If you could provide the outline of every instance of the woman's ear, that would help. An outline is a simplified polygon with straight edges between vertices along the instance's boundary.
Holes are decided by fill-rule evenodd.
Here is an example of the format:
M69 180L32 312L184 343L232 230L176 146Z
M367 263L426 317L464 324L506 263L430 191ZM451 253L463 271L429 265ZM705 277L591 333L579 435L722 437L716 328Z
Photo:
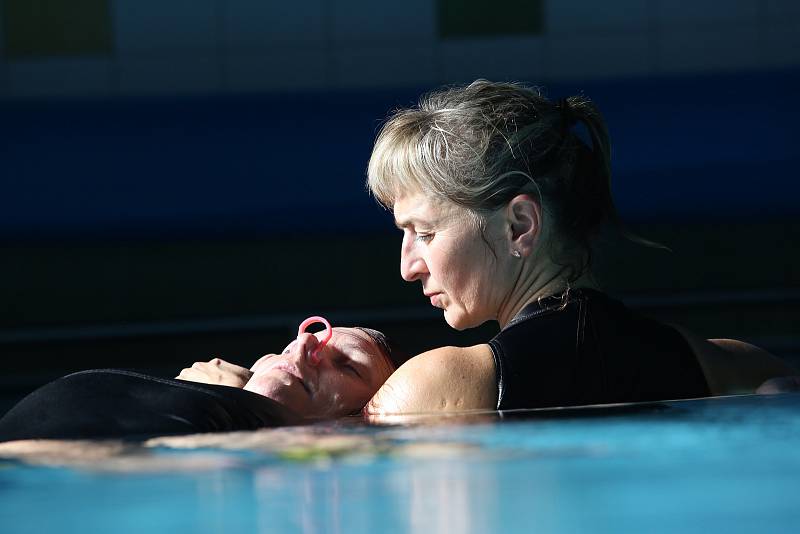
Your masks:
M507 207L507 218L510 230L511 252L514 256L524 257L530 254L534 247L541 231L542 212L540 203L529 194L520 194L511 199Z

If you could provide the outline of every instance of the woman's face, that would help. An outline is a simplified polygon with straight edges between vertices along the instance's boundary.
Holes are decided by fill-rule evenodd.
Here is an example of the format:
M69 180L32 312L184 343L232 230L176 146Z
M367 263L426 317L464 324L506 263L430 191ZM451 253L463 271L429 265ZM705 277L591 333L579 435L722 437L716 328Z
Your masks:
M360 410L392 373L387 357L371 337L359 329L338 327L333 329L331 340L318 352L319 362L313 363L308 353L318 349L322 333L316 335L305 333L289 344L281 354L266 355L256 362L251 369L254 374L244 388L273 399L301 416L311 418L332 418L352 414Z
M504 276L500 275L501 266L486 241L500 245L502 233L501 221L493 218L488 221L484 236L471 219L467 210L451 203L429 198L419 192L397 198L393 207L395 223L403 232L401 252L401 275L407 281L421 281L424 296L429 298L432 305L444 310L445 319L451 327L461 330L479 325L488 320L496 319L502 301Z

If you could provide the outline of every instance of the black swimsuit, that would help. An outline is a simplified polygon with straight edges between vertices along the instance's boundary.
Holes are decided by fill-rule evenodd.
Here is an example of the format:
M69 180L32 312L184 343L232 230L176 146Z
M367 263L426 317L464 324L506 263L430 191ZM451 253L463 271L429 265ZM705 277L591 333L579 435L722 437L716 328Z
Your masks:
M0 419L0 441L27 439L145 439L153 436L210 432L247 430L296 423L298 419L281 405L263 396L237 388L153 377L129 371L105 369L85 371L69 375L54 381L34 391L16 405Z
M708 387L696 357L682 336L672 328L634 313L618 302L597 291L581 289L570 291L565 304L559 296L526 306L489 344L495 359L498 390L498 410L690 398L710 395ZM243 430L297 423L299 418L271 399L237 388L158 378L122 370L93 370L68 375L36 390L13 407L0 421L0 441L23 439L74 439L107 438L141 439L161 435Z
M631 402L702 397L710 394L704 375L695 355L682 335L673 328L632 312L621 303L595 290L579 289L568 291L566 302L560 297L551 297L527 306L489 343L495 360L498 390L497 409L529 408Z

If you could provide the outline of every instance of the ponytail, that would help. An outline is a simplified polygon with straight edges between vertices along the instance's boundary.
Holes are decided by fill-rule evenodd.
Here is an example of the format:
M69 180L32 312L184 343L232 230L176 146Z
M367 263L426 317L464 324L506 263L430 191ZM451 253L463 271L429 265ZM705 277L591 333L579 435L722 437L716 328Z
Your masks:
M669 250L665 245L645 238L630 230L622 221L616 208L611 190L611 155L610 138L604 118L594 104L584 97L574 96L560 100L557 105L562 116L566 117L565 124L583 123L589 135L591 146L587 147L575 133L571 134L584 149L589 147L591 154L588 155L589 165L576 165L575 172L577 180L591 181L586 190L593 192L593 202L597 207L593 210L588 203L583 203L582 210L598 211L592 228L587 229L587 234L593 233L604 222L616 230L626 239L645 246ZM582 160L579 147L578 161ZM575 191L579 199L583 195Z

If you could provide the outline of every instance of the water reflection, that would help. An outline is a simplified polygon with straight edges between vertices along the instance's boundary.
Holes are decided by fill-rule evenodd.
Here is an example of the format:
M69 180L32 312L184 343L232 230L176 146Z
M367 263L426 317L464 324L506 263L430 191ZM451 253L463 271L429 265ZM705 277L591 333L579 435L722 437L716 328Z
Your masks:
M788 532L799 520L796 493L800 459L796 452L800 437L800 395L675 402L665 409L585 417L544 417L462 425L444 424L381 428L319 427L204 437L202 441L160 440L143 449L104 442L96 447L48 449L41 443L19 462L0 463L0 532L49 532L80 524L81 532L236 532L368 533L468 532L706 532L710 524L719 532L742 532L741 525L756 525L751 532ZM41 468L31 462L55 451L48 461L68 468Z
M492 520L496 509L492 502L493 497L497 492L497 481L493 473L488 471L469 473L472 468L468 463L449 461L442 463L426 463L412 467L407 474L397 473L400 483L408 484L410 493L409 520L409 532L416 533L440 532L477 533L492 532L498 523Z
M255 500L257 532L264 534L289 529L306 534L364 532L453 532L464 533L492 531L497 522L495 496L498 492L496 473L490 469L477 469L474 463L451 457L465 452L460 449L447 458L434 456L421 457L416 453L407 455L399 448L391 458L358 459L330 462L323 461L292 466L274 464L263 467L253 474L252 482Z

